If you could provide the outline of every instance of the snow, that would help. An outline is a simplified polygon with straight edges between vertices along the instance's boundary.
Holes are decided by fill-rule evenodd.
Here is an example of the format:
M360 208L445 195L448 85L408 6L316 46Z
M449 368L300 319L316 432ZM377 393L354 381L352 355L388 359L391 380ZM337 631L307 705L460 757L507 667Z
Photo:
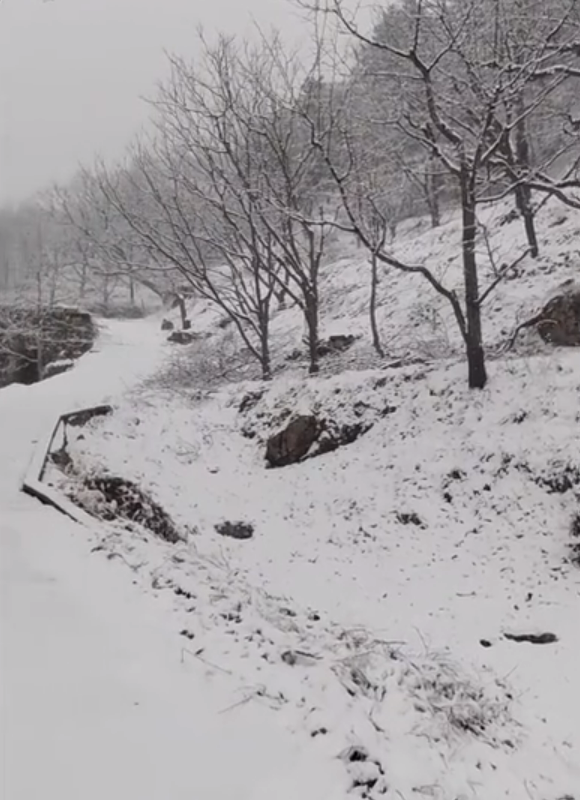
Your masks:
M71 450L88 471L105 469L140 481L182 525L195 523L197 532L177 565L157 555L154 587L161 598L176 585L194 593L195 620L178 597L183 623L218 663L241 662L235 671L250 680L261 653L273 654L263 641L244 642L258 624L270 643L313 651L321 658L316 684L298 688L334 735L337 751L348 744L350 727L385 769L388 784L405 796L421 786L441 785L447 797L467 792L471 783L481 784L480 797L561 797L580 786L580 688L578 681L580 572L566 562L570 523L577 503L574 493L550 494L540 482L576 460L570 432L577 416L577 353L566 352L521 363L518 359L493 363L490 387L476 399L462 384L462 366L396 372L383 382L384 373L351 373L310 382L281 378L248 412L238 412L241 399L258 388L255 383L225 389L201 403L153 404L150 394L118 409L111 419L93 423ZM347 421L358 401L375 426L350 447L280 470L266 470L263 460L265 436L277 426L284 403L298 414L321 409ZM363 643L352 654L373 686L386 687L386 698L348 700L341 689L328 698L336 662L348 655L340 643L345 631L359 631ZM487 706L486 745L450 734L449 714L471 720ZM151 542L144 546L120 532L106 545L129 555L141 573L152 574ZM213 527L225 518L251 521L257 536L246 544L217 537ZM544 648L508 642L503 633L554 631L560 641ZM297 640L281 639L275 597L294 608ZM458 693L440 715L441 697L428 697L429 675L437 686L448 681ZM393 644L409 671L391 663L385 640ZM273 696L280 690L280 666L270 670ZM225 625L216 610L221 605L240 625ZM405 514L416 514L421 525L401 523ZM308 609L323 617L318 625L308 623ZM298 731L310 722L306 713L294 723ZM416 693L429 713L416 713ZM543 423L549 433L538 443L537 430ZM504 753L506 740L515 744L514 753ZM209 581L216 594L199 589Z
M74 537L76 532L54 512L47 511L41 516L34 507L24 509L2 527L3 758L3 798L15 800L122 797L156 800L160 798L264 798L278 781L301 797L314 798L337 791L331 764L326 769L301 753L292 740L260 704L247 705L234 713L224 713L231 689L223 678L205 679L202 663L182 662L178 639L170 636L157 609L107 562L90 559Z
M89 354L70 372L32 388L11 387L0 394L0 440L7 445L0 466L0 499L10 511L2 528L3 591L9 590L5 663L12 688L3 699L21 722L10 724L8 755L13 771L8 798L120 796L127 797L306 798L364 796L547 800L580 797L580 570L570 562L571 526L578 511L578 455L574 435L579 417L580 357L575 350L551 350L528 331L513 353L489 360L490 383L482 393L469 392L449 311L415 277L384 273L379 320L392 357L424 362L386 369L369 353L363 257L346 243L324 276L324 335L354 333L363 336L347 354L326 360L321 378L305 379L303 364L283 361L299 342L303 326L295 308L278 312L274 320L278 376L269 386L246 380L227 386L218 347L231 348L230 333L216 326L220 316L201 303L190 310L195 329L214 336L182 350L177 369L155 321L107 324L97 353ZM15 493L34 441L45 434L61 411L105 400L114 404L114 414L70 433L69 448L77 466L90 473L106 472L135 481L169 512L188 540L170 546L135 525L99 523L83 528ZM495 353L517 320L533 313L551 290L575 274L578 216L549 206L542 213L543 258L521 265L522 275L506 282L489 302L486 339ZM299 412L371 428L353 444L284 469L265 469L265 439ZM434 233L413 222L402 229L396 255L414 261L429 258L451 286L460 284L453 244L459 234L452 216ZM485 216L498 264L518 256L521 244L501 205ZM256 528L253 539L238 542L218 535L214 527L222 521L246 521ZM508 641L504 633L554 633L558 641L544 646ZM53 468L47 478L64 493L83 490ZM564 474L572 477L569 489L553 490ZM65 764L60 743L70 742ZM33 754L39 770L25 768Z
M31 442L58 413L111 396L150 368L156 357L151 325L111 323L103 336L101 353L88 355L72 372L31 388L11 387L0 394L1 491L2 517L0 528L2 747L2 797L10 800L133 798L157 800L162 797L264 800L274 793L279 798L340 796L345 777L336 764L301 749L266 707L255 701L228 713L227 706L235 702L231 680L217 670L209 673L201 659L189 658L181 640L174 635L161 608L128 580L126 572L90 553L85 531L62 516L18 492L18 484L31 452Z

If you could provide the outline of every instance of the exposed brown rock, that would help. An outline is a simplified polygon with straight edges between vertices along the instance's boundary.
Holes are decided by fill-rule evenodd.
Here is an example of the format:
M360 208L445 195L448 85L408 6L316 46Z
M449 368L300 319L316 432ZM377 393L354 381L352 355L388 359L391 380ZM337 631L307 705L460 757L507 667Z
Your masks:
M298 462L306 456L311 447L317 439L320 432L320 426L315 416L299 416L292 420L285 429L270 437L267 443L266 458L269 465L273 467L281 467Z

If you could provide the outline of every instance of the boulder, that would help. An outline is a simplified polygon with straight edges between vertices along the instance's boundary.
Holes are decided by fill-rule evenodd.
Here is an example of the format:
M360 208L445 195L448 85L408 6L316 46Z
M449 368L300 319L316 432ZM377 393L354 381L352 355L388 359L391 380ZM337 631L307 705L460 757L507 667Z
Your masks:
M318 346L318 353L321 358L332 354L341 353L350 348L355 342L357 337L353 335L333 335L327 339L321 340Z
M197 334L191 331L182 330L178 330L172 332L166 341L183 345L191 344L194 341L199 337Z
M174 330L174 326L173 322L167 319L163 319L161 325L161 330L164 331L172 331Z
M321 427L317 419L313 416L300 416L295 418L281 431L275 434L268 439L266 451L266 460L271 467L280 467L299 462L306 456L320 434Z
M572 280L561 286L558 291L548 301L536 319L536 325L538 333L545 342L555 345L564 346L580 346L580 286Z

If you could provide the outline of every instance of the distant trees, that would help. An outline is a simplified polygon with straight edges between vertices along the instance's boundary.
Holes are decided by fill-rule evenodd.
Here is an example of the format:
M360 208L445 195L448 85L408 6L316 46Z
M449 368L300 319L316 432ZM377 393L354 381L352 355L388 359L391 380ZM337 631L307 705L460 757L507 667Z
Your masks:
M69 261L69 242L64 231L52 216L48 202L41 201L24 205L17 210L6 211L0 214L0 263L2 267L2 286L5 296L27 296L31 302L39 304L54 304L62 291L62 278Z
M68 187L56 187L51 195L55 213L67 226L75 248L75 271L79 286L79 297L84 300L89 289L104 313L109 312L113 292L126 286L129 307L134 308L136 304L136 286L142 285L161 298L167 287L152 267L150 256L127 224L125 220L103 192L103 174L107 171L102 163L91 169L82 169ZM126 185L125 192L130 197L130 189Z
M125 164L112 169L98 168L93 179L100 198L84 216L90 217L100 202L123 224L126 234L115 241L131 240L149 261L149 271L168 276L177 274L201 296L218 306L233 324L250 352L259 360L264 379L271 377L270 322L273 299L290 297L304 313L311 374L318 371L319 335L319 276L322 257L331 226L327 221L328 203L320 184L320 159L296 106L317 102L318 83L305 81L299 63L284 57L282 49L268 44L249 50L223 37L213 46L200 39L200 58L195 65L173 58L171 75L154 102L155 136L133 148ZM116 259L120 268L129 269L130 259ZM77 227L90 227L77 218ZM145 270L134 264L137 275Z
M130 304L136 304L130 262L124 257L122 271L117 265L122 253L131 251L131 244L125 232L114 225L110 216L111 209L103 207L95 192L87 192L83 174L69 187L44 193L15 209L0 212L0 303L52 306L56 304L83 304L105 313L109 312L113 292L127 284Z

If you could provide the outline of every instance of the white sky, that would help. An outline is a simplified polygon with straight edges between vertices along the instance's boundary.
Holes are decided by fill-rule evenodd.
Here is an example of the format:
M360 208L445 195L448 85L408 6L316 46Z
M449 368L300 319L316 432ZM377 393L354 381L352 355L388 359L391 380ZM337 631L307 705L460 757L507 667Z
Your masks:
M263 28L278 27L294 42L301 34L302 21L296 9L288 0L0 0L0 204L18 201L56 180L68 180L80 162L91 162L97 153L109 158L118 155L146 120L148 110L141 97L150 96L166 68L165 49L185 55L194 54L196 26L201 23L207 31L250 32L252 16Z

